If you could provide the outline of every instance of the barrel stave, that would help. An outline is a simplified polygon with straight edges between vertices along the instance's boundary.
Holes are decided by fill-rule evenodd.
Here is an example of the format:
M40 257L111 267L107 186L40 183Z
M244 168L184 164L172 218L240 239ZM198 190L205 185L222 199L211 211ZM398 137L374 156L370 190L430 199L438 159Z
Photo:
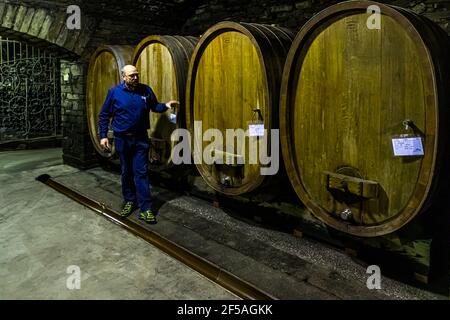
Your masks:
M162 35L153 35L145 38L137 46L133 55L133 61L137 66L141 74L141 82L150 86L154 91L159 101L168 101L173 99L180 101L177 112L175 124L170 120L170 112L162 113L151 113L149 135L152 146L149 155L149 159L152 170L160 171L169 169L173 166L172 159L172 150L177 141L171 141L171 136L174 130L178 128L185 128L185 92L187 72L190 57L194 49L194 46L197 40L195 37L189 37Z
M107 95L108 90L121 82L121 69L126 65L131 63L132 46L125 46L105 45L99 47L92 55L89 63L86 88L86 105L88 126L92 142L96 150L100 156L108 158L114 155L115 151L114 147L112 131L107 134L112 148L110 152L103 150L100 145L99 141L98 118L101 109Z
M435 183L435 166L441 162L442 156L437 151L440 122L446 123L448 119L441 119L442 108L448 108L448 101L442 99L442 91L437 84L436 72L441 68L448 70L448 66L439 58L441 50L429 44L430 25L415 14L384 5L366 1L357 1L335 5L321 12L307 23L297 36L289 53L284 71L281 98L280 123L283 154L289 177L300 199L320 218L330 225L342 231L361 236L374 236L395 231L424 209L431 198ZM348 179L339 183L346 184L354 178L376 181L379 185L377 198L356 197L352 192L327 187L327 176L324 172L346 173ZM406 134L422 138L425 152L424 157L394 157L392 149L392 139ZM372 4L378 5L382 12L380 29L367 29L367 7ZM346 221L344 212L351 212L351 219ZM404 124L406 120L413 121L408 128ZM438 37L445 46L447 40L443 37Z
M274 27L248 23L222 22L207 30L196 47L190 63L187 89L188 125L197 145L197 150L203 150L202 154L196 156L194 148L194 159L216 149L225 149L226 144L234 144L226 136L226 129L246 131L252 122L262 121L266 130L278 128L277 116L279 92L279 87L284 60L294 35L287 30ZM266 178L261 175L261 163L250 160L250 154L249 139L246 139L244 144L240 146L234 145L234 150L222 150L221 159L244 159L243 165L217 164L209 165L203 161L197 164L197 168L204 179L212 188L224 194L235 195L249 192L258 188ZM224 140L225 146L211 146L211 141L202 138L207 129L218 129ZM199 135L195 136L194 121L201 121L203 125ZM266 150L270 148L270 143L264 142Z

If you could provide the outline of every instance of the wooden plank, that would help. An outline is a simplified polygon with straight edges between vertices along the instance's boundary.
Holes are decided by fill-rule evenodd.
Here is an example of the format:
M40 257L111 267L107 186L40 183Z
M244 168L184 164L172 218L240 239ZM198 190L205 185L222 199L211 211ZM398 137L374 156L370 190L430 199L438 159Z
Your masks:
M106 97L109 89L120 82L120 72L118 64L119 59L127 59L124 57L128 54L125 49L122 53L120 50L113 51L111 47L106 46L98 48L93 54L89 65L86 88L86 104L88 120L88 125L90 133L94 146L100 155L109 156L109 154L105 154L99 144L98 117ZM115 56L115 54L122 55L120 56Z
M288 61L291 68L284 80L282 98L283 104L280 117L287 119L283 124L282 136L286 166L294 187L302 200L313 212L338 229L350 233L359 232L363 235L385 233L390 228L398 228L419 211L418 207L427 195L427 189L421 186L428 185L433 177L432 164L435 147L434 133L437 108L433 65L422 40L408 19L395 9L383 5L382 29L367 29L367 13L362 4L350 2L329 8L313 19L302 29L290 52ZM373 199L363 202L361 208L354 212L354 226L335 218L336 209L343 205L324 187L323 180L316 178L324 172L337 172L343 168L348 168L376 184L331 176L326 186L346 191ZM420 132L431 132L425 143L425 157L403 158L394 157L392 150L392 138L405 132L403 121L411 118Z
M228 31L221 34L211 41L203 53L197 71L194 101L194 120L203 122L203 132L210 128L219 128L225 140L227 129L240 129L245 132L248 128L248 124L254 116L253 109L258 105L267 122L269 114L267 102L267 91L262 84L264 72L254 45L246 35L235 31ZM248 144L239 146L235 142L234 153L244 155L245 160L244 177L241 184L248 184L260 177L260 164L250 164ZM215 176L210 179L218 181L219 177ZM225 141L231 145L236 141ZM210 142L205 142L203 147L207 146ZM211 168L206 170L211 172Z
M242 155L238 154L234 154L226 152L219 150L213 149L212 152L211 157L215 158L216 157L221 158L223 163L224 164L232 166L243 166L244 164L244 158Z
M154 41L149 42L141 52L137 60L136 65L140 73L140 82L149 85L153 90L159 101L180 100L179 89L177 83L177 76L174 63L170 49L155 36ZM157 167L167 166L170 165L171 157L171 150L175 143L171 141L171 134L178 126L170 122L169 117L169 111L165 113L150 113L150 128L148 132L151 138L160 139L166 141L157 154L151 155L158 158L161 164Z
M336 189L344 192L348 192L361 197L368 198L377 198L379 194L378 192L379 188L379 184L375 181L366 180L354 177L352 177L336 173L325 171L326 179L327 183L326 188L329 189Z

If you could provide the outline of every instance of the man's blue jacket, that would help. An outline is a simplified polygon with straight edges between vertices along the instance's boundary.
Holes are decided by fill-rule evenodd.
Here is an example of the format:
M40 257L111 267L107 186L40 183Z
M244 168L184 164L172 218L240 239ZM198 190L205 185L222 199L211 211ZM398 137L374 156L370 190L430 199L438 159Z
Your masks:
M141 133L146 132L150 125L149 118L149 114L150 110L159 113L165 112L168 108L164 103L159 103L152 89L148 86L144 84L139 84L135 91L130 91L124 83L118 85L109 89L108 93L99 115L99 129L100 139L107 137L109 120L112 116L112 130L116 133L129 133L127 132Z

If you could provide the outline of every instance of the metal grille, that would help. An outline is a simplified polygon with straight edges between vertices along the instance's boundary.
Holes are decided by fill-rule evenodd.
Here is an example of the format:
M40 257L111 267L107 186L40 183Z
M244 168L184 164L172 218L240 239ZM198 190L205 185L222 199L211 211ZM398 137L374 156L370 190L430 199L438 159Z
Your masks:
M56 137L61 135L61 110L59 68L59 59L48 52L21 42L10 40L0 37L0 142L41 138Z

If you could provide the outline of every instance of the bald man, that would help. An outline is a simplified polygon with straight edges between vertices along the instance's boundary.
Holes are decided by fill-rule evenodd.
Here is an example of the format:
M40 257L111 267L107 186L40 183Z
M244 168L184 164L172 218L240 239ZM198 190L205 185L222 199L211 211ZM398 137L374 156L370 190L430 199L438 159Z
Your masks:
M139 219L154 224L156 220L152 205L150 186L148 175L148 155L150 144L147 132L149 128L149 111L162 113L172 108L178 101L172 100L166 103L159 103L153 91L149 86L139 83L139 73L135 66L127 65L122 69L123 82L109 90L99 116L100 145L105 149L111 149L107 136L109 121L112 117L112 129L114 133L115 148L120 160L121 168L121 180L124 203L120 214L123 218L128 216L138 207L140 208Z

